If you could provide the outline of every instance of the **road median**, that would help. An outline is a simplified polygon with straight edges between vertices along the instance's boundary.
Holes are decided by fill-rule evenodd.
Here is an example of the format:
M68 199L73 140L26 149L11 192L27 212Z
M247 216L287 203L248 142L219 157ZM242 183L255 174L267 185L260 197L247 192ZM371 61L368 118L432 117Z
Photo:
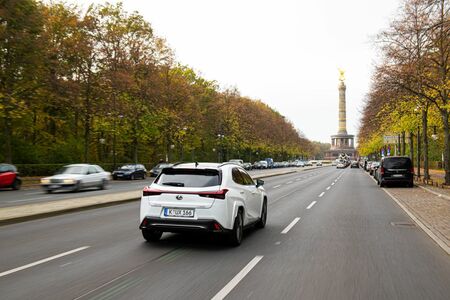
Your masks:
M140 190L132 191L116 193L110 193L103 195L99 195L95 196L69 199L30 204L0 208L0 225L3 225L15 223L52 216L71 212L121 204L127 202L136 201L140 199L142 193L141 189ZM268 171L260 174L255 174L251 176L255 179L264 178L294 173L300 171L306 171L316 168L310 168L298 170L294 169Z

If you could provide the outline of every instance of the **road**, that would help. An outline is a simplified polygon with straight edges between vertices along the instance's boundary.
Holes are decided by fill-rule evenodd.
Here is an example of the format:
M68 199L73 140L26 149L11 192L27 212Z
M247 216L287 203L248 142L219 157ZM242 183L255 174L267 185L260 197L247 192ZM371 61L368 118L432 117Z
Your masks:
M421 229L410 225L411 220L384 191L377 187L367 174L359 169L323 168L307 172L285 175L265 179L269 202L269 214L266 228L261 230L247 230L241 247L233 248L226 245L219 236L166 234L158 244L145 243L138 230L139 202L134 202L0 227L0 290L2 299L214 299L286 299L447 299L450 294L450 258Z
M144 180L137 180L133 181L127 180L112 181L108 184L106 189L102 190L95 188L84 189L78 192L64 191L56 191L50 194L45 193L39 186L29 187L16 191L9 189L0 189L0 207L8 207L29 204L46 202L70 199L112 194L114 193L134 191L143 189L145 186L150 185L153 181L155 177L148 177ZM274 170L253 170L249 172L251 176L267 173L274 172ZM279 169L279 171L298 170L306 171L311 168L307 167L305 168L299 168Z

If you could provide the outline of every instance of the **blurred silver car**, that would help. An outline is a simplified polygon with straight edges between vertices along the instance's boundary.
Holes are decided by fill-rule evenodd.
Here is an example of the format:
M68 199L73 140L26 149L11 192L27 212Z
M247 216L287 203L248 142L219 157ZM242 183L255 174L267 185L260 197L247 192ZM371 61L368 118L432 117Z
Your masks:
M41 186L47 193L51 193L52 191L59 190L78 191L83 188L96 187L104 189L111 177L111 173L104 171L99 165L81 164L74 164L65 166L54 175L50 177L41 178Z

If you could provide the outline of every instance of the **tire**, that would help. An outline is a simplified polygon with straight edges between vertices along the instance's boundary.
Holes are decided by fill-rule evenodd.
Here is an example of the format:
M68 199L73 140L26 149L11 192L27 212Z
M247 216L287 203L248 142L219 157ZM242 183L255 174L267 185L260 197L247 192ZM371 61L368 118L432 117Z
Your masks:
M162 236L163 232L156 231L147 229L141 229L143 237L146 241L150 243L159 241Z
M12 187L13 190L19 190L21 186L21 180L16 178L15 179L11 187Z
M147 176L146 173L143 173L142 179L145 180Z
M242 211L239 211L235 219L233 228L229 235L229 241L230 245L235 247L240 245L242 241L243 231L243 222Z
M50 194L52 193L52 190L50 189L45 189L45 193Z
M104 178L99 186L99 189L102 190L104 190L106 187L106 181Z
M261 229L265 227L267 219L267 199L264 199L263 205L262 208L261 216L259 220L255 225L256 227Z
M408 183L408 187L413 188L414 186L414 182L412 181Z
M73 191L74 192L78 192L80 189L81 185L79 181L75 184Z

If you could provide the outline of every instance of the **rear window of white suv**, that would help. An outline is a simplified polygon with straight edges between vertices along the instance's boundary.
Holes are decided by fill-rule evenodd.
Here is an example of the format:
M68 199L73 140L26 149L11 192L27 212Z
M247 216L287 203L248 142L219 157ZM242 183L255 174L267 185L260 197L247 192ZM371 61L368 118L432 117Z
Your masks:
M159 185L163 185L181 187L202 187L217 186L221 184L221 175L218 170L210 169L191 169L173 168L163 169L163 170L159 177L154 182Z

